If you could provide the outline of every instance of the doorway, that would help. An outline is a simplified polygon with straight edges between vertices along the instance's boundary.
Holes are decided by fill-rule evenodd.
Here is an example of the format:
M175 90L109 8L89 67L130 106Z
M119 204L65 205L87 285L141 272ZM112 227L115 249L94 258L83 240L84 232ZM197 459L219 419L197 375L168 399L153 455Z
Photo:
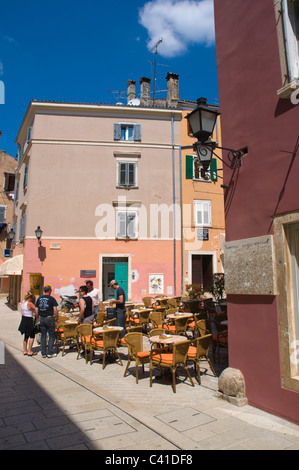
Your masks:
M200 285L203 290L209 290L212 284L213 280L213 255L204 255L192 254L192 284Z
M126 301L128 298L128 257L102 257L102 284L103 300L109 300L114 299L116 295L116 291L110 287L110 283L113 279L117 280L119 286L123 288L126 296Z

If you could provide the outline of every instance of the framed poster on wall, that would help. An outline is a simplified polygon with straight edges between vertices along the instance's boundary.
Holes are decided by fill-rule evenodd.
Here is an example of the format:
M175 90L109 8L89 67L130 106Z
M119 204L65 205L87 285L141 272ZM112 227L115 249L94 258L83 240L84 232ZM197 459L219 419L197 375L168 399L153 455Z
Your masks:
M149 274L149 294L151 295L155 295L162 294L164 291L164 274Z

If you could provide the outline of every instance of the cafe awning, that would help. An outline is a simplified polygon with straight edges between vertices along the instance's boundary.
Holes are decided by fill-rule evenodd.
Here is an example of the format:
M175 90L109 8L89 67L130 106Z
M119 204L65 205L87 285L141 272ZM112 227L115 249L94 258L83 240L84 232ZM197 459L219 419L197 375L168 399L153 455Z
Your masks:
M22 274L23 266L23 255L18 255L5 261L1 266L0 264L0 277L12 275L20 275Z

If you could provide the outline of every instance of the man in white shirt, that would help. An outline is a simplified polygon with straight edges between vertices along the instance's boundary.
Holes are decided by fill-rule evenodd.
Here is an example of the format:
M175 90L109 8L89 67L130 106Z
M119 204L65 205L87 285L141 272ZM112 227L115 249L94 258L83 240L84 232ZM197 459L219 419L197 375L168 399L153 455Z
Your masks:
M85 283L88 290L88 294L87 295L91 297L93 301L94 307L94 314L98 313L99 311L103 311L102 297L100 292L98 289L94 288L93 283L91 280L89 280Z

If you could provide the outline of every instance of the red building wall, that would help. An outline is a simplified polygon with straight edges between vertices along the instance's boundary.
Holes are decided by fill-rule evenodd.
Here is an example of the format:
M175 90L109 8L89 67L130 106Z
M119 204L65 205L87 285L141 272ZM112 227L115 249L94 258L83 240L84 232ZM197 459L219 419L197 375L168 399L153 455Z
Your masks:
M291 101L279 99L277 92L282 86L282 79L274 5L273 1L231 0L214 0L215 8L216 42L219 85L220 110L222 114L222 132L223 146L236 149L248 147L248 154L243 157L242 167L234 172L225 167L224 183L230 186L225 195L226 241L230 241L273 234L272 216L299 209L298 177L299 171L299 157L282 151L293 152L299 135L299 106L292 105ZM281 375L277 300L276 296L259 296L229 295L228 299L229 327L229 348L230 366L240 369L245 376L246 390L249 403L299 423L299 394L281 387Z

